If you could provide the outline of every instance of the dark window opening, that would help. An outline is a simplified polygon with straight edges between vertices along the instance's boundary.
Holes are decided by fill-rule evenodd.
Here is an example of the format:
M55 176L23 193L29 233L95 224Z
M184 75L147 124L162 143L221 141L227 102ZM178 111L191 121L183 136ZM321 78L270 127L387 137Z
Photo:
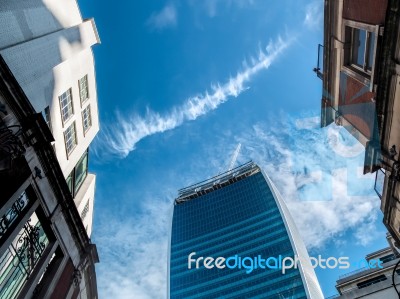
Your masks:
M379 283L379 282L387 280L387 277L385 275L382 275L375 277L371 279L367 280L357 284L357 286L359 289L367 287L373 284Z
M382 263L386 263L391 261L397 258L396 257L394 254L390 254L386 256L380 258L380 260Z

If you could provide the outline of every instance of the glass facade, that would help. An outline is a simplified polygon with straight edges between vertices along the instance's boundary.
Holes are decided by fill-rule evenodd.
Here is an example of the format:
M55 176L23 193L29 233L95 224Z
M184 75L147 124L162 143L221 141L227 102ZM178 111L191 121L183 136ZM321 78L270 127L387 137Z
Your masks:
M69 189L73 197L75 197L87 176L88 172L88 149L87 149L74 168L66 179Z
M184 201L177 199L174 208L170 249L169 280L169 292L170 298L301 298L307 298L306 292L299 269L292 269L283 274L280 269L255 269L248 275L244 269L216 268L206 269L203 263L197 270L193 261L191 269L188 269L188 256L195 251L194 259L201 257L222 257L226 258L237 255L241 257L256 257L260 255L262 258L295 256L290 238L279 208L273 194L262 172L258 171L235 182L224 183L222 187L215 188L216 181L212 184L215 190Z

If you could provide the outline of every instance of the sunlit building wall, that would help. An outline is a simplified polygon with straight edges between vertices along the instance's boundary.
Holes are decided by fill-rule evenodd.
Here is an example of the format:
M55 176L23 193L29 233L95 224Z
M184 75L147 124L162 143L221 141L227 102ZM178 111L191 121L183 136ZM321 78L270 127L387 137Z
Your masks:
M0 34L0 176L1 183L0 202L0 298L98 298L94 264L99 261L96 246L90 242L92 227L95 186L95 175L88 173L89 146L99 129L94 61L91 47L100 42L96 27L93 19L82 19L77 2L73 0L38 0L16 1L5 0L0 2L0 23L2 27Z
M101 42L93 19L83 19L76 0L17 1L5 0L0 2L0 20L3 29L0 34L0 53L30 101L37 112L41 112L52 132L54 139L53 146L65 177L69 185L77 207L80 212L89 236L92 231L93 210L96 175L88 173L89 146L99 129L94 60L91 46Z

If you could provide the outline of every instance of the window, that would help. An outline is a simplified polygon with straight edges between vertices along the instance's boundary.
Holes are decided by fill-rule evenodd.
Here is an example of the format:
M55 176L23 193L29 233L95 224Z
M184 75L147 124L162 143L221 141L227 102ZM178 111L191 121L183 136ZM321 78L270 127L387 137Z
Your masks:
M78 81L80 94L80 98L81 104L83 103L89 98L88 85L87 75L86 75L83 77Z
M78 162L75 168L74 183L74 185L75 195L77 191L78 191L86 177L88 172L88 152L86 151L85 153Z
M48 105L42 112L42 115L51 132L52 132L51 120L50 115L50 110Z
M72 117L73 113L72 96L72 92L71 88L70 88L60 96L59 97L61 113L63 123L65 123Z
M375 34L366 30L359 29L355 28L350 28L351 32L351 45L350 60L350 64L358 69L368 73L372 71L374 55L375 41Z
M380 258L380 260L382 263L386 263L391 261L397 258L396 257L394 254L390 254L386 256Z
M88 173L88 150L85 151L85 152L77 163L73 170L71 172L66 179L68 186L72 196L75 197L77 193L82 185Z
M65 144L66 148L67 155L69 155L73 150L76 147L77 143L76 135L75 122L73 122L67 129L64 133Z
M73 197L74 197L73 190L73 170L66 179L66 180L69 190Z
M367 280L357 284L357 286L359 289L367 287L373 284L375 284L388 279L387 278L385 275L381 275L376 277L375 277L371 279Z
M374 63L377 50L378 38L380 33L380 27L348 20L344 20L344 32L343 32L345 41L343 66L345 66L343 70L353 77L366 84L368 84L373 81L374 73Z
M85 134L89 129L91 126L91 120L90 105L87 106L87 107L83 109L82 114L83 128Z

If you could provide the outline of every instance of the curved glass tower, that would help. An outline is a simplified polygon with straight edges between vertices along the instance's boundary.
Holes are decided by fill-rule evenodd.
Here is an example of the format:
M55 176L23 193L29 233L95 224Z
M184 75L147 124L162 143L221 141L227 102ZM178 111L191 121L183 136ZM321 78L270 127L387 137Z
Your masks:
M308 254L286 207L280 195L270 180L255 163L250 162L228 172L198 184L180 190L174 206L169 263L169 299L186 298L314 298L319 299L323 297L314 272L310 264L302 262L308 259ZM296 257L301 258L297 268L286 269L284 275L279 265L285 257Z

